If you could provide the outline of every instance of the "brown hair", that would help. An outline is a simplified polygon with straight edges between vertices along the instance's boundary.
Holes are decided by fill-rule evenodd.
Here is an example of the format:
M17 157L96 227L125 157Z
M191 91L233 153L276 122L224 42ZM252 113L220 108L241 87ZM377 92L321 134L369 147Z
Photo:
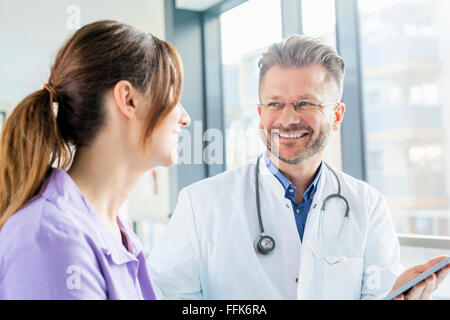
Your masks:
M302 35L293 35L279 43L273 44L262 56L259 62L260 71L259 78L259 89L266 73L272 66L277 65L281 67L288 67L299 68L314 65L319 65L325 68L336 82L339 90L339 99L341 98L343 86L343 80L345 73L345 65L343 60L333 48L325 43L323 39L310 37Z
M180 100L183 83L183 75L181 61L175 49L168 43L128 25L114 21L107 20L91 23L81 28L67 41L57 54L48 82L42 89L31 94L19 103L7 120L3 128L0 140L0 229L13 214L38 193L49 172L52 165L67 169L72 159L71 147L78 148L89 145L105 121L105 111L103 107L103 98L105 93L121 80L127 80L144 94L150 93L150 101L147 116L148 123L143 140L145 142L153 130L177 104ZM57 117L55 113L54 106L57 106Z

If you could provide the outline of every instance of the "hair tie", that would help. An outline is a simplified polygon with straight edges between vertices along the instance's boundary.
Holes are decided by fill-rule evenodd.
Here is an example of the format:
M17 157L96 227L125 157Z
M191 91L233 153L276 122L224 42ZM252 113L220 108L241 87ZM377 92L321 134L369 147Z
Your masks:
M52 97L56 99L57 95L56 90L53 88L54 87L46 83L44 85L44 89L48 91Z
M57 94L55 89L50 85L46 83L45 85L44 83L44 89L48 91L50 94L51 101L50 102L51 107L54 115L56 120L56 118L59 110L59 105L57 101L55 101L57 98Z

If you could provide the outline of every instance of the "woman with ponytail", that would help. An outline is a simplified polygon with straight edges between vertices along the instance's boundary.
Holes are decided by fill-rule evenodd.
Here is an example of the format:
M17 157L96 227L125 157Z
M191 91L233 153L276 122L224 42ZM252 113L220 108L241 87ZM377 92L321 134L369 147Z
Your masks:
M142 175L153 167L173 165L177 160L177 146L180 129L190 123L189 117L179 102L183 84L182 67L178 52L168 43L125 24L114 21L99 21L85 26L77 31L60 50L52 67L48 82L39 90L26 97L14 110L5 123L0 138L0 299L155 299L140 241L117 212Z

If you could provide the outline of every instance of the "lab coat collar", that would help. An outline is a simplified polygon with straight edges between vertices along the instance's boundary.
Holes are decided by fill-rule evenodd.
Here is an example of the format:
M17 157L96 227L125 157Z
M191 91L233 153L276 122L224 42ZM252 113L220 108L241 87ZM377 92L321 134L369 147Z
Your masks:
M259 165L260 165L259 169L261 177L260 179L266 183L275 194L278 199L284 199L285 194L285 190L283 186L275 176L272 171L268 168L264 160L264 156L262 156ZM325 197L322 196L328 175L331 174L330 170L325 164L323 160L321 163L321 174L316 187L317 188L313 199L313 206L316 202L318 204L322 202ZM327 190L334 188L337 190L337 183L333 183L333 186L327 186ZM312 206L310 211L312 211Z
M280 199L280 201L285 201L285 190L283 186L278 180L275 176L268 168L262 156L259 165L260 177L260 181L266 185L268 185L271 190L275 195L277 199Z
M317 232L313 232L313 230L317 230L318 226L318 219L323 201L327 195L337 192L337 183L329 168L322 161L323 171L320 180L318 181L317 190L314 196L307 219L302 243L301 258L302 262L305 252L303 244L315 243L318 241L317 236ZM264 161L260 161L260 181L270 188L275 195L276 199L280 199L280 202L284 200L285 190L278 180L267 167Z
M137 261L137 256L142 250L142 246L137 237L119 215L117 215L117 221L120 229L127 239L128 245L130 251L126 250L122 243L119 242L105 226L93 209L90 206L76 184L65 170L53 168L49 177L41 189L40 195L66 212L70 212L80 229L93 239L105 254L111 256L112 261L116 264L121 264L133 261Z
M264 154L264 158L266 165L268 169L279 181L283 186L285 190L285 197L293 201L294 201L296 195L297 189L283 173L273 164L268 155L268 150ZM311 199L315 194L317 190L317 185L320 179L323 169L323 161L321 161L319 168L316 173L312 182L304 192L303 195L303 199Z
M300 257L300 271L303 267L307 257L313 258L313 253L306 250L309 247L315 250L321 250L318 237L319 221L320 214L322 214L321 209L324 199L329 195L337 192L338 188L338 184L333 174L326 164L323 168L322 176L318 184L317 191L313 199L306 223L301 252ZM326 254L321 251L322 256Z

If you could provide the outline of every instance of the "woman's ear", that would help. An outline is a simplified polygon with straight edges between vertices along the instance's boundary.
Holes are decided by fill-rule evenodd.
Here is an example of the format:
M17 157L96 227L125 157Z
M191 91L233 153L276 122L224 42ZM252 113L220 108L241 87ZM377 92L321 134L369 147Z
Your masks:
M135 101L136 89L132 86L130 82L125 80L120 80L122 81L117 82L113 89L113 98L118 110L121 114L127 118L131 119L136 117L136 105Z
M345 104L341 103L340 103L335 107L333 117L333 125L332 127L334 131L340 130L339 129L340 127L344 117L345 109L346 109Z

